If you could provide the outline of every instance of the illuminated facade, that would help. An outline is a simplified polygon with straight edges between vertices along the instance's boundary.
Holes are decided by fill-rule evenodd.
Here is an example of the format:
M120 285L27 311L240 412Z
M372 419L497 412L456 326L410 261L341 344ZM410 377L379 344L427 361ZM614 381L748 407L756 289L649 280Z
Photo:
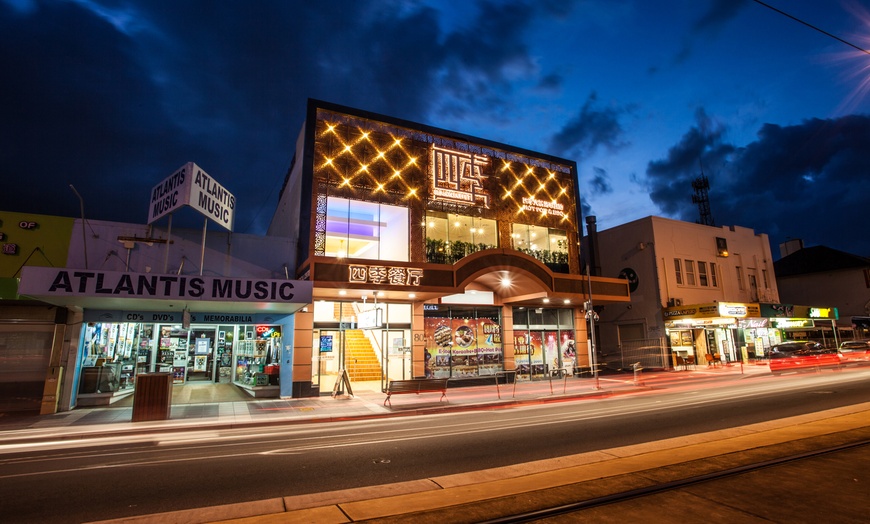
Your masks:
M313 281L313 304L297 314L294 341L294 396L322 395L335 389L336 378L346 371L351 381L396 379L427 376L474 379L514 370L519 378L539 379L556 369L588 365L584 303L590 288L596 303L629 301L626 282L615 278L585 278L580 272L578 193L575 162L328 103L312 100L268 235L298 239L297 279Z

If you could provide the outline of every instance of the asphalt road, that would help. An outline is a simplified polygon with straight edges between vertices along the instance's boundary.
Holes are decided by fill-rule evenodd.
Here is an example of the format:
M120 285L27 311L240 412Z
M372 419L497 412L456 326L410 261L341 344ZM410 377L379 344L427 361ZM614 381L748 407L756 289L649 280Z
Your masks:
M750 378L685 385L677 381L638 394L593 400L579 400L496 410L241 430L178 432L54 445L26 453L7 453L0 448L0 514L6 522L80 522L396 482L496 467L732 427L859 403L870 399L870 369L791 376L760 375Z

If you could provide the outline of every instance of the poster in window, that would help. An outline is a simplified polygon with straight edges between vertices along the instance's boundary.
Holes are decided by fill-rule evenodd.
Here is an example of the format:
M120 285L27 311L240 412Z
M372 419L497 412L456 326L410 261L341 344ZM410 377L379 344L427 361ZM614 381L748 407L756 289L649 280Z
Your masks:
M478 376L478 364L477 345L476 341L477 335L477 320L465 318L452 318L453 336L453 347L451 353L452 378L470 377Z
M515 367L517 374L517 378L528 379L530 372L530 354L531 350L529 342L529 336L528 331L520 330L514 330L514 351Z
M544 367L545 367L543 351L543 340L542 333L537 331L533 331L529 333L530 368L531 378L542 378L545 373Z
M573 374L573 370L575 366L577 356L576 353L576 344L574 332L573 330L562 330L561 332L560 349L562 357L562 367L568 370L568 374Z
M479 375L493 375L503 370L503 348L501 339L500 326L494 319L484 318L477 319L478 333L477 343L478 349L478 359Z
M680 332L678 331L671 331L670 334L670 341L671 347L676 347L681 346L681 339Z
M450 359L453 342L453 331L450 326L450 319L441 317L430 317L424 319L424 331L426 343L425 350L425 361L424 365L427 378L450 378Z
M687 330L688 331L681 331L681 337L682 345L691 347L692 345L692 332Z

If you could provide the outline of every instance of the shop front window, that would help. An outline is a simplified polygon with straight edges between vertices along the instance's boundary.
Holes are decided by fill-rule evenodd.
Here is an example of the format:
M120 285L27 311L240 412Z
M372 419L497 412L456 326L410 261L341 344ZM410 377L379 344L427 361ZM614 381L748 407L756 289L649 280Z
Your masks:
M138 323L96 323L88 323L84 331L82 367L82 372L79 388L79 394L123 394L134 390L136 375L147 371L152 353L151 344L153 325Z
M437 263L453 263L462 258L478 251L494 248L498 245L497 225L495 220L429 210L426 216L426 239L427 261Z
M504 369L503 348L501 337L501 324L499 308L473 307L454 307L438 306L438 310L425 311L424 330L426 342L425 353L425 375L430 378L469 378L481 376L492 376Z
M281 326L263 325L217 325L195 324L187 328L173 324L129 323L93 323L87 324L83 337L83 350L78 394L82 405L95 405L100 402L81 402L87 396L110 394L115 398L132 392L138 376L144 373L157 372L171 373L174 384L200 383L205 384L235 384L244 387L279 386Z

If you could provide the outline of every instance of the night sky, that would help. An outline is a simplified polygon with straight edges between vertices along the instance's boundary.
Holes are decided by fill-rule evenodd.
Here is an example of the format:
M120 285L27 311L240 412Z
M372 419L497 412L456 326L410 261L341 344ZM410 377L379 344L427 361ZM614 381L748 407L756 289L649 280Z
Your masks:
M600 231L650 214L698 222L691 181L704 173L710 181L710 206L715 225L739 225L769 234L775 258L779 243L791 238L870 257L870 96L870 55L854 48L870 49L870 6L866 1L770 0L766 3L818 28L809 27L752 0L611 0L445 1L340 0L326 1L0 0L0 66L3 70L0 109L0 210L78 217L81 211L71 183L83 197L88 218L145 224L150 189L188 161L194 161L238 198L235 232L265 234L311 97L575 160L578 164L584 215L596 214ZM201 217L179 213L178 224L201 228Z

